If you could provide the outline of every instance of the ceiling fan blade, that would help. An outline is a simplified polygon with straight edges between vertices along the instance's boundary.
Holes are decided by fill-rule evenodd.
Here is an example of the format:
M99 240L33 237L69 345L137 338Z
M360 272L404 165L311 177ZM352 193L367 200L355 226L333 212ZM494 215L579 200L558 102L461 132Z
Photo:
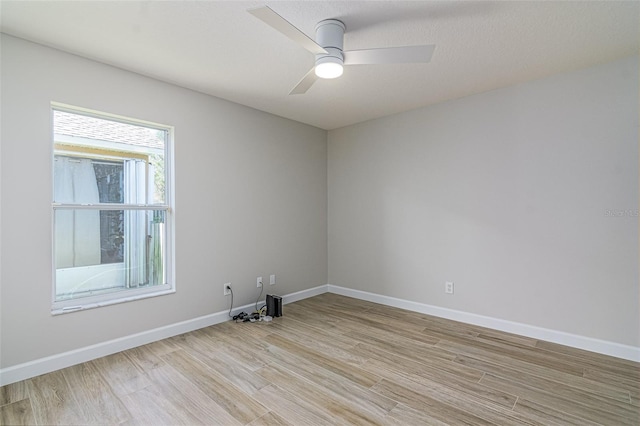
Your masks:
M426 63L430 61L436 45L420 45L418 46L411 46L371 49L348 51L344 52L344 65L375 64L412 63Z
M314 83L318 78L315 73L315 68L311 68L311 69L297 84L289 93L290 95L299 94L304 94Z
M247 10L251 14L300 45L312 53L316 54L323 53L327 53L325 49L320 46L313 40L270 8L267 6Z

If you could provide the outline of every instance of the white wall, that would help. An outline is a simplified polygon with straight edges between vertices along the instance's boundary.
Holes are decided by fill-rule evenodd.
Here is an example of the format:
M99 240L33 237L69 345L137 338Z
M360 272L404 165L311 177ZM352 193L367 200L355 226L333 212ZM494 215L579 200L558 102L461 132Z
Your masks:
M638 57L465 98L329 132L329 282L335 285L632 346L639 347L638 234ZM444 281L455 282L455 295L444 294ZM609 217L608 210L623 216Z
M81 58L3 35L1 48L0 229L0 369L226 310L230 299L221 297L223 282L233 281L237 306L256 300L255 276L277 273L279 295L330 284L640 347L638 275L638 129L638 59L632 58L328 132L328 155L327 132ZM176 126L176 262L177 294L51 317L51 127L49 112L51 100ZM455 281L456 295L444 295L444 280Z
M229 298L222 298L222 283L233 281L236 306L256 301L255 276L277 274L276 293L285 294L327 284L327 226L326 131L278 117L24 41L3 35L1 71L1 233L1 364L3 368L228 309ZM52 317L51 313L52 258L51 253L51 101L59 102L175 126L176 198L176 294Z

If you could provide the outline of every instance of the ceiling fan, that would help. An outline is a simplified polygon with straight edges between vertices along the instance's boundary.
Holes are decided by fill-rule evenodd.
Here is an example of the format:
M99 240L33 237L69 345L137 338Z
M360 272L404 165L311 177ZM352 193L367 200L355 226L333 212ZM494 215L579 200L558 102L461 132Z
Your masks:
M337 19L329 19L321 21L316 25L315 41L267 6L247 10L254 16L300 45L315 55L315 65L297 84L289 94L301 94L306 92L318 78L337 78L343 74L343 65L410 63L426 63L430 60L436 45L420 45L347 51L343 50L345 24Z

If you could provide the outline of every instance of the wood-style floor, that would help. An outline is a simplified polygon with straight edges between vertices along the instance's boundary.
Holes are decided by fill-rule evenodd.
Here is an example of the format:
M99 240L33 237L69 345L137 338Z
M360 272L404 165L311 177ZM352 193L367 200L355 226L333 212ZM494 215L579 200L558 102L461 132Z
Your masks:
M223 323L0 388L1 424L127 424L316 425L331 424L452 425L519 424L640 425L640 364L531 339L330 294L326 294L284 306L284 316L271 323Z

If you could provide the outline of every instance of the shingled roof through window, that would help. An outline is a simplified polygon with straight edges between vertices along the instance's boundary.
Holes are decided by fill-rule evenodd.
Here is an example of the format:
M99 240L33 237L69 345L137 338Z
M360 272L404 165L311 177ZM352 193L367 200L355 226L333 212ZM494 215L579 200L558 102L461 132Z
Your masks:
M162 149L164 148L164 141L162 135L162 131L154 129L108 120L71 113L63 111L54 110L54 132L55 134L129 144L131 145Z

